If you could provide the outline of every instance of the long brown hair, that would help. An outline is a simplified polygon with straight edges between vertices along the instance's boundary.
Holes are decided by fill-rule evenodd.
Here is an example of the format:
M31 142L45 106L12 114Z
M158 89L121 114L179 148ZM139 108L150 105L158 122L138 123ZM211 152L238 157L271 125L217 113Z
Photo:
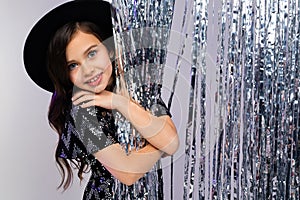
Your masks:
M69 107L71 103L71 99L74 87L72 83L69 78L69 71L67 67L66 56L66 48L68 44L71 40L75 33L80 30L86 33L92 34L98 38L102 42L103 42L100 37L101 33L100 28L94 24L90 22L71 22L58 29L54 36L49 45L48 52L48 72L51 79L54 85L55 91L52 96L49 108L48 114L48 118L50 126L57 132L60 138L62 133L66 118L66 112ZM55 158L62 176L62 180L58 188L63 187L65 191L70 185L72 181L73 177L72 168L73 164L78 170L78 176L82 181L82 173L88 171L88 166L80 159L76 161L64 159L56 155ZM106 89L112 91L114 87L115 83L114 57L112 60L113 71L112 69L112 80ZM103 43L107 48L109 52L113 52L114 45L111 44Z

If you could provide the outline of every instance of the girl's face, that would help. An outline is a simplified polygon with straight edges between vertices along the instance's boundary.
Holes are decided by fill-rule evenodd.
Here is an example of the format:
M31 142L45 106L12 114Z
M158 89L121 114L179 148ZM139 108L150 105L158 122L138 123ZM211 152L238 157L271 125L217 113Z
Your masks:
M112 66L107 49L93 34L88 34L81 31L77 31L66 48L66 53L67 65L69 69L70 79L73 84L79 88L95 93L99 93L105 89L109 83L111 78L112 72Z

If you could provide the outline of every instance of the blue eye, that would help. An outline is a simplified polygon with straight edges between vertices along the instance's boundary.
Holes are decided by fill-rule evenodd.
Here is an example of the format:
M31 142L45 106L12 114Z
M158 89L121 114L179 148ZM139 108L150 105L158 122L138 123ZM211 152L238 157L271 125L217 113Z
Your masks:
M70 71L74 69L78 66L76 63L72 63L68 65L68 67Z
M96 50L93 50L88 53L88 58L91 58L95 56L97 52Z

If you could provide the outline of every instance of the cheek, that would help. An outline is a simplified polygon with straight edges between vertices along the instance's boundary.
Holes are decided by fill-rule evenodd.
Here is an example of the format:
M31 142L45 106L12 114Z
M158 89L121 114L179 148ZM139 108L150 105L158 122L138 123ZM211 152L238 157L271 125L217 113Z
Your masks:
M107 70L108 72L108 76L107 74L108 78L108 82L110 82L107 84L111 84L113 79L112 72L113 68L112 70L112 65L110 65Z
M111 86L112 83L113 85L113 81L112 70L113 70L111 65L107 70L107 78L108 76L107 81L107 86Z
M77 80L78 82L77 78L78 80L77 71L76 69L71 71L70 70L69 77L71 82L75 85L76 85Z
M110 62L110 67L109 65L108 70L109 72L108 71L110 78L112 75L112 66Z

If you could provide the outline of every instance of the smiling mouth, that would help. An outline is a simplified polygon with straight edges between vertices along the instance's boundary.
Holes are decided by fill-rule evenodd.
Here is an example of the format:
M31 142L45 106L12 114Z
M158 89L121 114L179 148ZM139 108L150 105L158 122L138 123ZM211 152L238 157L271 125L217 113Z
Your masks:
M95 77L94 77L88 81L86 83L91 86L95 86L99 85L102 79L102 73L97 74Z

